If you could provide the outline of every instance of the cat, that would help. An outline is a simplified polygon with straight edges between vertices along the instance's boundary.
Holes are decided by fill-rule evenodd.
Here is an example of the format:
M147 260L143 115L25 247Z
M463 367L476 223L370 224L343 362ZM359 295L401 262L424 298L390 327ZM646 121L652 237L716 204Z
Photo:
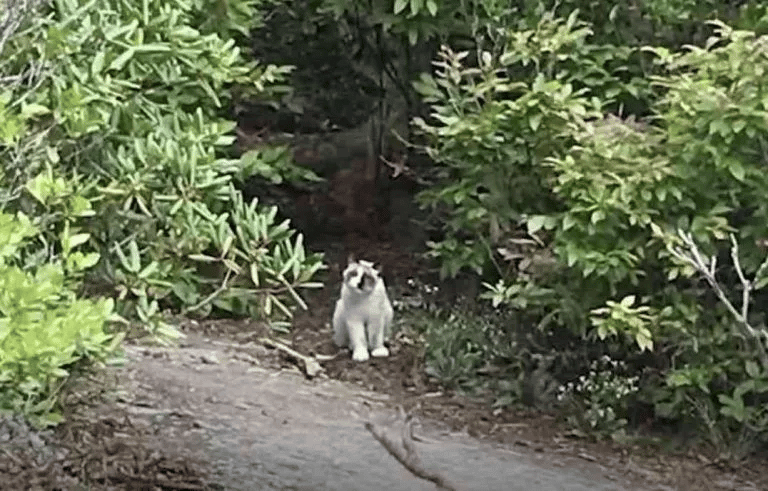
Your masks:
M342 274L343 278L340 297L336 303L333 315L333 342L340 347L351 346L353 360L359 362L367 361L369 356L378 357L389 357L389 351L384 345L384 341L389 338L394 312L386 291L385 283L372 262L361 260L356 261L350 255L347 266Z

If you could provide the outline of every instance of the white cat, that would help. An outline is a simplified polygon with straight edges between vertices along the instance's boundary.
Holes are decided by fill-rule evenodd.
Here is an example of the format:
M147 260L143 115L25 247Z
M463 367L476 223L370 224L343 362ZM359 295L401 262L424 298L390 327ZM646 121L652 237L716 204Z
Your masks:
M352 350L352 359L359 362L369 360L369 354L374 357L388 357L389 351L384 345L384 340L389 338L394 312L386 291L385 285L380 273L371 262L362 260L357 261L351 256L344 272L340 298L337 300L333 315L333 340L338 347L350 346Z

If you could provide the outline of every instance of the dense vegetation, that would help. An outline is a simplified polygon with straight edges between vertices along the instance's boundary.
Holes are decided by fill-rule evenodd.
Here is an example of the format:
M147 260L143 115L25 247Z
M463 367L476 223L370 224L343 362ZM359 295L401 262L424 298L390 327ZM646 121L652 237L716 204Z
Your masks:
M495 311L483 319L457 311L426 326L428 373L464 390L491 384L499 404L570 404L573 425L591 435L621 437L642 421L687 428L711 442L724 456L739 457L765 445L768 434L768 334L763 288L768 282L768 8L757 2L720 3L655 0L638 5L580 1L414 0L180 1L59 0L44 4L7 0L0 40L0 199L0 284L0 407L55 421L55 390L78 360L106 360L115 353L126 324L163 339L175 334L162 315L164 310L204 316L217 311L284 322L322 265L320 256L305 252L301 236L277 218L277 210L244 201L236 185L255 175L275 182L313 178L277 147L232 158L233 127L227 112L234 98L283 101L314 80L299 68L294 75L279 54L299 46L330 52L318 39L353 47L334 51L349 66L362 63L375 68L371 83L385 94L392 86L412 119L411 152L430 156L431 168L420 169L433 183L418 199L439 221L443 237L427 244L445 277L470 272L483 278L485 289L479 297ZM247 60L240 50L253 29L257 61ZM265 12L296 29L265 23Z
M469 267L487 276L485 298L513 314L497 327L508 342L457 343L453 346L486 347L481 359L493 358L519 379L502 402L521 400L532 384L544 399L552 397L575 404L572 420L582 431L619 437L629 424L646 418L696 429L727 456L739 456L765 443L768 432L765 403L768 387L765 314L760 289L768 283L765 243L768 223L766 76L768 38L754 31L766 29L767 11L751 5L720 11L708 6L680 6L650 2L647 12L624 12L641 18L629 29L616 30L625 20L620 6L611 9L610 24L597 24L568 2L555 10L509 11L483 18L491 9L474 13L474 50L458 52L446 46L439 52L434 75L421 78L416 87L430 107L428 118L414 120L444 178L420 195L423 203L444 213L446 239L430 244L432 254L442 262L445 276ZM689 19L670 31L669 18ZM470 356L460 348L442 357ZM544 364L548 375L529 379ZM489 349L507 345L501 354ZM460 321L456 329L473 329Z
M2 320L0 335L2 410L23 410L31 416L55 418L51 401L68 368L81 359L101 360L114 351L116 337L126 323L164 341L178 334L162 315L168 309L190 315L209 315L213 309L268 319L278 324L290 316L293 304L302 304L299 289L313 286L312 277L322 266L320 256L305 252L302 237L276 218L276 209L246 202L233 184L256 173L274 179L284 174L296 175L286 153L275 149L244 159L229 158L235 124L226 118L231 88L268 98L280 93L285 68L246 61L232 37L248 28L259 17L253 1L235 2L215 20L217 2L195 1L169 3L161 0L140 2L66 0L37 5L12 1L4 12L9 28L17 16L26 13L14 34L1 46L0 145L3 231L10 240L2 250ZM77 300L82 294L109 300ZM104 325L110 314L119 322Z

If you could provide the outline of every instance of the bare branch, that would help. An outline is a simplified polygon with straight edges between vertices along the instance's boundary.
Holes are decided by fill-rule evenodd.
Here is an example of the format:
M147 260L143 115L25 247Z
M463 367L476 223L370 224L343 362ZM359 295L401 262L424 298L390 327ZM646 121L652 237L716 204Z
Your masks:
M754 287L754 283L746 279L741 266L738 254L738 244L732 233L730 237L732 245L731 250L731 256L743 289L742 294L742 303L740 311L734 306L718 282L715 276L716 257L712 256L709 260L704 260L700 251L693 239L692 234L679 231L679 235L685 245L687 252L677 247L669 247L670 251L676 258L689 264L702 275L720 300L737 321L741 331L736 333L741 337L753 340L757 346L761 363L764 368L768 369L768 355L766 351L765 342L768 338L768 333L765 329L752 327L748 321L750 295ZM758 270L757 279L768 265L768 257Z
M746 279L740 264L738 251L738 243L733 234L730 234L731 244L732 242L731 255L739 279L743 287L742 292L742 305L741 312L742 318L747 319L750 295L754 284Z
M401 445L389 437L385 429L369 421L365 423L365 427L382 446L400 463L415 476L435 483L438 489L449 491L458 491L458 488L439 472L426 469L422 463L414 442L412 425L413 421L411 415L406 415L400 406L398 419L402 424L400 429Z

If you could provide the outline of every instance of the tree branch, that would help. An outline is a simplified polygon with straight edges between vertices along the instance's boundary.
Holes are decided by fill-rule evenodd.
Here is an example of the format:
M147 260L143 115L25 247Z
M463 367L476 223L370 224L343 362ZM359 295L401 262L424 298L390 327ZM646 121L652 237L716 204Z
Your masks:
M384 428L369 421L365 423L365 427L382 446L399 462L416 477L433 482L439 489L449 491L458 491L457 487L444 476L437 471L426 469L422 463L414 442L412 425L413 425L412 415L405 415L402 407L398 407L399 416L398 420L402 423L400 434L402 444L400 445L388 436Z
M678 247L669 247L669 251L678 259L689 264L703 276L719 299L731 313L741 329L737 334L744 338L748 338L754 341L757 347L760 361L764 369L768 370L768 355L766 351L765 342L768 338L768 333L765 329L752 327L748 322L749 305L751 293L754 288L754 282L747 280L743 272L738 255L738 244L733 234L730 235L732 245L731 250L731 255L735 268L743 289L741 311L737 309L730 300L718 282L715 276L715 270L716 260L715 256L705 260L690 233L678 231L679 236L685 245L687 252ZM768 266L768 257L758 270L757 279Z

